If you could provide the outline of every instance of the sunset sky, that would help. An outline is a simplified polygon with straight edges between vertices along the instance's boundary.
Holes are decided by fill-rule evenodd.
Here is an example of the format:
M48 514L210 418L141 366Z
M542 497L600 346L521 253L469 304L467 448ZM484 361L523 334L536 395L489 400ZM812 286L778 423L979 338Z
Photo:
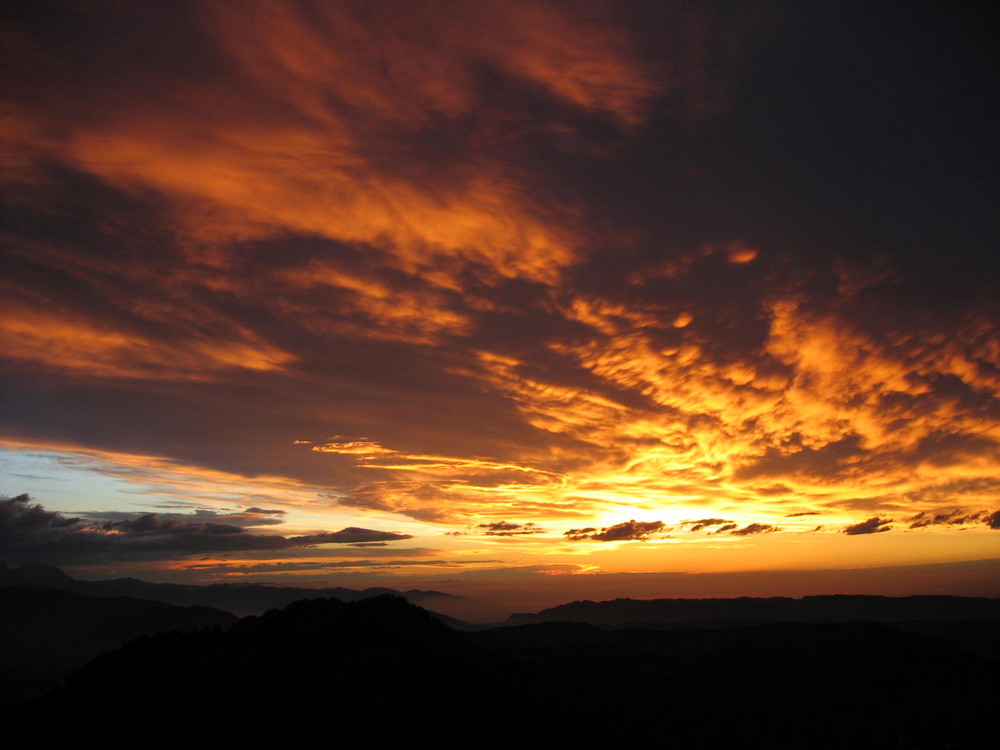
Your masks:
M410 586L500 597L512 607L581 597L830 593L999 593L1000 542L1000 213L996 19L986 3L397 1L130 0L9 2L2 13L2 425L0 533L5 563L51 562L84 579L132 575L158 581Z

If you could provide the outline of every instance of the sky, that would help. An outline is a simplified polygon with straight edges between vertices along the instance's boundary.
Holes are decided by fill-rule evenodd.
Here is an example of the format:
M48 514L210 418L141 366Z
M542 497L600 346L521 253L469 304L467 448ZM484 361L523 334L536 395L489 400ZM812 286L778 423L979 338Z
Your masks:
M110 0L102 3L34 0L6 3L2 15L2 396L0 540L6 564L49 562L83 578L437 588L524 606L581 597L833 593L958 593L1000 596L1000 227L996 19L986 3L692 2Z

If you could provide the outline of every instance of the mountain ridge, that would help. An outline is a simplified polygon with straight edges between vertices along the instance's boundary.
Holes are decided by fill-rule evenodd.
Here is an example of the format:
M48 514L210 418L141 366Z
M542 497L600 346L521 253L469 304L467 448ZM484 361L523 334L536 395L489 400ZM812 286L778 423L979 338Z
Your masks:
M387 594L400 596L415 603L457 598L443 592L416 589L402 591L381 587L372 587L362 590L334 587L314 589L251 583L222 583L203 585L163 583L154 583L131 577L96 581L86 581L73 578L57 567L38 563L13 568L0 564L0 587L19 586L65 590L91 597L124 597L157 601L176 606L205 606L230 612L238 616L257 615L272 609L280 609L295 601L311 598L334 598L344 601L352 601Z
M536 613L515 613L503 624L516 625L543 622L578 622L607 627L621 627L718 623L748 624L791 621L822 622L872 621L881 622L1000 620L1000 598L921 595L902 597L834 594L805 596L799 599L786 597L757 597L678 599L639 599L623 598L602 601L580 600L544 609Z

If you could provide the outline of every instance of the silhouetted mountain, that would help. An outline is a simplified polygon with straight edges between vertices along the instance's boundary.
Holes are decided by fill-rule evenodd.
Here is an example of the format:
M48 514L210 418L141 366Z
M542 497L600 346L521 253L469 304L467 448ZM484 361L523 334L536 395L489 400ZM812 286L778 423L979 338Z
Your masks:
M157 725L154 743L217 742L226 747L236 743L293 742L306 739L329 741L349 730L377 746L430 732L440 739L456 731L456 724L472 715L485 722L520 703L522 693L489 653L474 646L426 612L398 597L383 596L346 603L333 599L306 599L259 617L247 617L229 631L160 635L141 639L95 660L77 673L61 693L34 707L27 715L37 717L56 711L84 735L102 731L113 714L117 736L147 738L150 707L167 719ZM470 675L475 676L475 685L464 684ZM478 675L493 675L487 682Z
M0 587L17 586L39 588L68 589L76 583L74 579L55 566L39 563L31 563L12 568L0 562Z
M161 746L184 744L210 745L358 741L377 746L412 743L483 748L621 745L678 748L891 748L895 750L992 747L995 707L1000 701L996 661L960 652L945 642L875 623L790 623L718 630L608 630L584 624L554 622L465 633L450 630L425 612L397 597L380 597L348 603L325 599L296 602L283 610L246 618L230 629L145 637L95 660L75 674L64 689L18 717L27 727L57 716L70 737L107 736Z
M215 584L206 586L158 583L152 583L133 578L93 581L75 580L56 567L42 564L34 564L12 569L0 564L0 588L7 586L22 586L60 589L94 597L127 597L161 602L178 606L206 606L224 610L241 616L262 613L271 609L282 608L295 601L307 598L336 598L342 601L353 601L387 594L401 596L412 602L433 606L434 601L452 598L450 595L435 591L412 590L401 592L385 588L371 588L359 591L340 587L315 589L252 584Z
M60 590L7 587L0 590L0 706L20 703L54 688L78 668L100 654L118 647L140 636L169 631L184 631L212 627L228 627L238 620L232 614L205 607L177 607L161 603L117 597L94 598Z
M827 595L805 597L801 599L783 598L681 599L578 601L543 610L535 614L514 614L506 622L511 625L544 622L577 622L610 627L653 627L658 626L715 627L784 622L834 622L869 621L883 622L1000 620L1000 599L941 596L920 596L902 597Z

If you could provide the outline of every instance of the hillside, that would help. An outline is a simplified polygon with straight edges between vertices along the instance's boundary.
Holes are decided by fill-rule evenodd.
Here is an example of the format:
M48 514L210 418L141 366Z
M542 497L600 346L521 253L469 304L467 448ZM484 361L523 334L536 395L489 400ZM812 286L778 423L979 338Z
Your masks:
M61 590L8 587L0 590L0 707L19 704L53 689L74 671L95 657L141 636L162 632L229 627L238 620L230 613L202 606L178 607L156 602L117 597L95 598Z

